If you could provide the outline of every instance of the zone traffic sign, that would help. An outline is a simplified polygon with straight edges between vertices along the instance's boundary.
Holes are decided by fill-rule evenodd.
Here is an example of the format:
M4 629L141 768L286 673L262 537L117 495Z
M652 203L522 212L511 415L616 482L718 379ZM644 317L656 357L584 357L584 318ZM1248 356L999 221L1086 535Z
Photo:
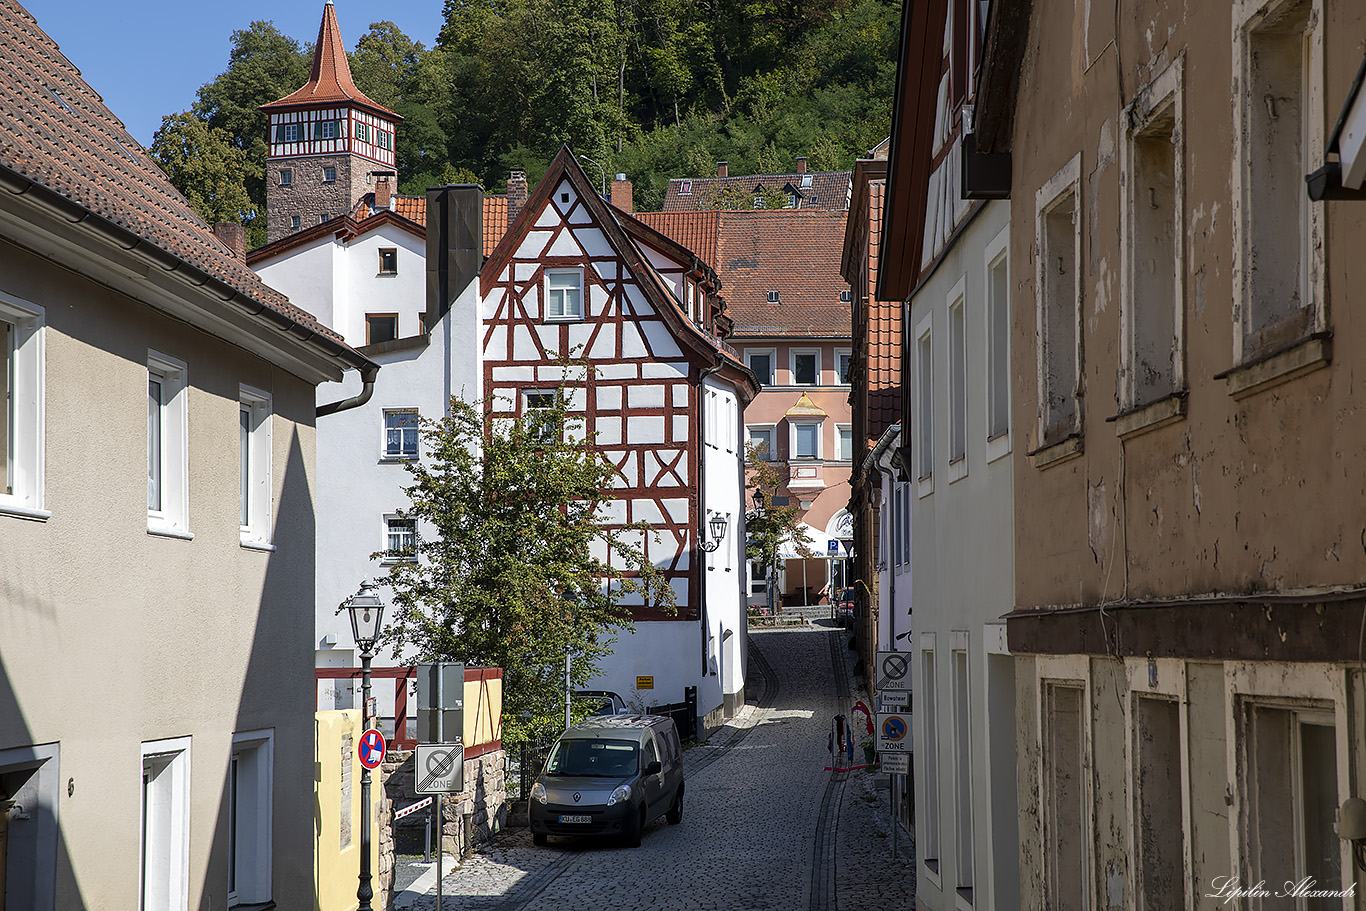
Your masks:
M892 690L911 690L911 677L910 673L911 653L895 651L877 651L875 662L875 691Z
M911 716L909 713L880 713L876 717L877 751L882 752L912 752Z
M463 769L464 759L462 742L422 744L416 745L415 767L416 775L414 789L417 794L446 793L455 793L463 790Z
M365 769L373 770L379 767L383 760L386 750L385 740L381 732L373 728L365 731L361 736L358 749L359 761Z

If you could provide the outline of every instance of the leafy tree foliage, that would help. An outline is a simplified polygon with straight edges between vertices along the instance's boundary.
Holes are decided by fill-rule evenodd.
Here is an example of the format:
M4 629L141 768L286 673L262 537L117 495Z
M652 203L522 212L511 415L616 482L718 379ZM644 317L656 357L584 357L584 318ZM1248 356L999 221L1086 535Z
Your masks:
M188 112L164 116L161 128L156 132L149 150L171 182L187 199L196 212L211 226L219 223L251 221L257 213L242 179L247 168L247 153L232 145L230 136L222 129L211 127Z
M417 560L394 563L386 581L393 588L394 618L385 634L396 650L403 647L424 660L461 660L471 664L502 667L504 673L504 739L516 742L553 730L562 722L565 654L572 654L572 684L582 688L620 631L632 628L626 598L673 609L673 588L647 560L640 542L649 527L639 523L620 528L606 526L598 507L611 496L612 468L583 436L582 421L568 417L563 391L553 407L533 411L525 420L488 424L481 405L451 399L448 417L423 421L424 458L409 464L411 508L405 514L418 520ZM610 564L594 554L611 552Z
M810 549L799 515L798 507L790 502L786 505L777 506L772 503L785 482L766 444L751 444L746 447L746 463L747 485L752 503L757 496L758 508L747 517L747 525L746 560L758 563L765 573L778 564L778 553L784 542L794 542L796 552L806 560L820 556Z
M815 171L844 168L889 133L900 3L890 0L830 0L814 5L788 0L653 0L445 0L443 26L432 49L412 40L390 22L374 22L351 56L352 75L364 93L405 117L396 133L400 190L417 193L453 171L472 174L491 192L501 192L510 168L524 169L533 183L563 143L633 179L638 208L658 209L672 176L707 176L719 160L728 160L732 173L786 173L801 154ZM311 50L262 21L232 34L229 68L200 89L194 115L231 135L231 144L248 153L244 182L256 210L265 211L266 120L257 107L291 93L307 80Z

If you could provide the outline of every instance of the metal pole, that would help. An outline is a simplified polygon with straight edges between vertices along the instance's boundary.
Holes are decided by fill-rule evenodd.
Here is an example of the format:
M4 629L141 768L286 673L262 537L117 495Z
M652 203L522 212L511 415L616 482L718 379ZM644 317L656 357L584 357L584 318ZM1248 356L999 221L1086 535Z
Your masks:
M897 775L889 774L889 806L890 814L892 859L898 859L898 821L896 811L896 783Z
M565 728L568 729L571 725L571 655L567 649L565 660Z
M436 911L441 911L443 892L443 877L444 829L444 794L436 794L434 803L437 807L438 829L437 854L436 860L437 868L437 890Z
M362 763L361 788L362 818L361 823L361 848L359 882L357 897L359 901L358 911L373 911L371 903L374 894L371 882L370 855L371 835L371 807L370 803L371 783L370 770ZM369 728L369 718L368 714L371 691L371 656L366 652L362 652L362 703L363 731Z

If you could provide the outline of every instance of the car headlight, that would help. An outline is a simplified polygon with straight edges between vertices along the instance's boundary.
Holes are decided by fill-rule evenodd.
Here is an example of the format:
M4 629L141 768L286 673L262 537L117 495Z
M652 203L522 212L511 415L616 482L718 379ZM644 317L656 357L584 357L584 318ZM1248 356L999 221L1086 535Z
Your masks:
M531 790L530 795L531 799L541 804L547 804L547 795L543 784L536 781Z
M612 792L607 802L607 806L612 806L620 802L624 802L629 800L631 795L631 789L629 785L621 785Z

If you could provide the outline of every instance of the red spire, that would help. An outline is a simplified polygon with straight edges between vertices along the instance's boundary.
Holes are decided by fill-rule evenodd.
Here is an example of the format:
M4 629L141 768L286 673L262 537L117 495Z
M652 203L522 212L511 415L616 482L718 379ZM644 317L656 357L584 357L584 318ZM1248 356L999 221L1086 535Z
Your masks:
M347 103L366 108L395 120L403 118L369 98L357 88L352 79L345 47L332 0L326 1L309 79L305 85L288 96L262 106L263 110L304 105Z

